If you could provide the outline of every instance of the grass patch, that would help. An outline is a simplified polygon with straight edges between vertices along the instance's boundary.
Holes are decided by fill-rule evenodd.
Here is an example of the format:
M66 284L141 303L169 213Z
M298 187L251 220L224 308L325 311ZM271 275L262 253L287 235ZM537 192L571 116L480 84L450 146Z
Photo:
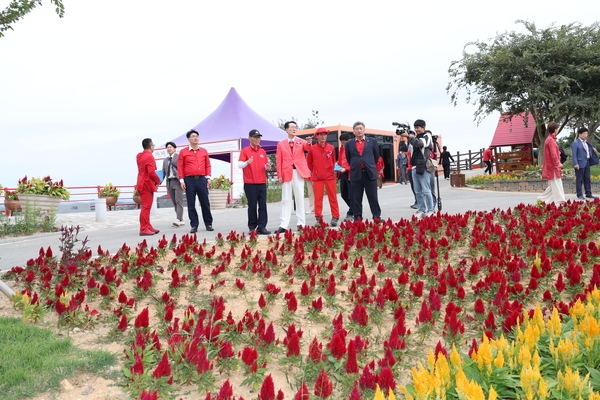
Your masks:
M4 400L20 399L32 397L39 393L52 389L57 388L62 380L80 372L97 373L116 363L116 356L104 351L87 351L79 349L73 346L70 338L59 339L50 331L25 324L19 319L4 317L0 317L0 392Z

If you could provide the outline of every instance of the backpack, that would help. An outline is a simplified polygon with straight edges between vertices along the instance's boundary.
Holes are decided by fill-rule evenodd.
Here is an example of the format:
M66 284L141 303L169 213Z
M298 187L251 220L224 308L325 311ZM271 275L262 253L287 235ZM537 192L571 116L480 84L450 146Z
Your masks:
M560 160L561 164L563 164L567 161L568 157L568 156L562 147L559 147L560 155Z

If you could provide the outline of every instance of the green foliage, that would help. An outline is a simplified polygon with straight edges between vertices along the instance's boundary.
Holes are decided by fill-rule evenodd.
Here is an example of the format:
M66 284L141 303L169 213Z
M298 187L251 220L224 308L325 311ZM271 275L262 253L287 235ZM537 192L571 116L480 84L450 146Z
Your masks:
M2 214L0 216L0 237L11 236L31 235L38 232L52 232L56 231L56 210L51 211L49 215L43 215L40 209L32 208L31 210L25 213L13 213L13 217L9 218Z
M214 189L229 190L232 188L233 182L231 181L222 174L221 175L217 177L210 180L210 189Z
M285 120L279 117L275 123L280 129L284 130L284 126L285 122L290 121L296 121L297 123L298 129L302 130L305 129L310 129L315 128L320 125L323 125L324 122L319 118L319 114L318 110L312 110L312 117L307 118L306 122L302 123L296 118L292 116L289 120Z
M25 324L19 320L14 318L0 317L0 392L5 400L21 399L32 397L41 392L58 387L60 381L82 371L97 373L116 363L116 356L104 351L83 351L73 346L70 338L59 339L50 331Z
M4 36L3 32L9 30L13 30L12 25L22 18L38 6L42 5L42 0L13 0L0 14L0 37ZM61 19L64 15L64 6L62 0L52 0L50 1L56 5L55 11Z
M531 113L537 125L537 143L542 144L545 137L545 123L553 120L560 124L560 129L581 119L600 120L600 106L597 101L600 94L600 60L597 56L600 51L600 23L595 23L588 27L575 23L538 30L533 22L516 21L525 28L526 33L504 32L486 43L478 41L467 43L461 60L452 62L448 71L451 80L447 87L453 103L457 104L459 97L466 93L466 101L479 106L474 116L478 122L491 113L496 112L506 113L509 119L520 113ZM469 52L472 47L475 51Z

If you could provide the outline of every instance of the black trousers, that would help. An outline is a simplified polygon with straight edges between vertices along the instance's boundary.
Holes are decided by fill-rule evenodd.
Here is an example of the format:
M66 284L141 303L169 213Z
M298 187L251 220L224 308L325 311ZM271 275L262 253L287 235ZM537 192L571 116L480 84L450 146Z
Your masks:
M248 203L248 228L252 230L259 228L265 229L268 221L267 206L267 184L250 184L244 183L244 190Z
M195 200L197 195L201 208L204 225L209 227L213 222L208 195L207 179L203 176L195 178L187 175L184 179L188 212L188 216L190 220L190 224L192 228L197 228L199 224L199 220L198 213L195 206Z
M484 162L486 165L487 166L484 172L484 174L489 172L489 174L492 174L492 162L491 160L489 161L484 161Z
M444 173L444 178L447 179L449 178L450 172L450 165L449 163L447 164L442 164Z
M589 163L586 167L577 169L575 170L576 182L576 191L577 197L582 197L584 189L586 197L592 195L591 189L590 168ZM583 185L583 190L581 189Z
M347 215L352 216L354 215L352 205L353 207L352 200L352 194L350 182L348 178L348 172L343 172L345 173L341 173L340 186L340 193L342 198L347 205L348 209Z
M370 180L365 172L362 175L362 179L358 180L352 180L351 185L353 204L352 210L353 210L355 218L359 217L362 218L363 207L362 206L363 194L366 193L373 219L378 218L377 219L381 218L381 210L378 202L377 185L377 180Z

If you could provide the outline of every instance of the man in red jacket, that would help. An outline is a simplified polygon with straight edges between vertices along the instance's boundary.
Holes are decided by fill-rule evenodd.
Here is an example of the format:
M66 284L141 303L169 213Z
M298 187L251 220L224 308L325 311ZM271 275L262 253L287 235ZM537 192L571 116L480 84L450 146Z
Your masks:
M199 223L199 218L198 213L195 207L195 200L197 195L201 207L203 220L207 231L214 231L212 214L210 209L209 194L208 187L210 183L211 167L209 156L207 150L199 146L199 134L196 130L191 130L186 133L189 142L189 146L182 149L179 154L178 165L178 172L180 180L181 188L185 191L191 228L190 233L196 233Z
M156 173L156 163L152 154L154 150L154 145L152 139L147 138L142 141L143 151L137 154L136 161L137 159L138 173L136 187L141 199L142 207L140 213L140 236L150 236L160 232L150 224L150 213L152 205L154 201L154 193L158 190L157 188L160 183L160 179Z
M311 171L311 180L313 185L315 209L315 215L318 224L323 224L323 219L322 212L323 206L324 188L326 188L332 216L330 224L333 227L337 226L339 218L339 208L337 200L336 180L334 171L335 163L335 150L333 146L327 142L327 136L329 132L326 128L318 128L315 134L317 138L317 143L311 146L307 156L307 162L308 166Z

